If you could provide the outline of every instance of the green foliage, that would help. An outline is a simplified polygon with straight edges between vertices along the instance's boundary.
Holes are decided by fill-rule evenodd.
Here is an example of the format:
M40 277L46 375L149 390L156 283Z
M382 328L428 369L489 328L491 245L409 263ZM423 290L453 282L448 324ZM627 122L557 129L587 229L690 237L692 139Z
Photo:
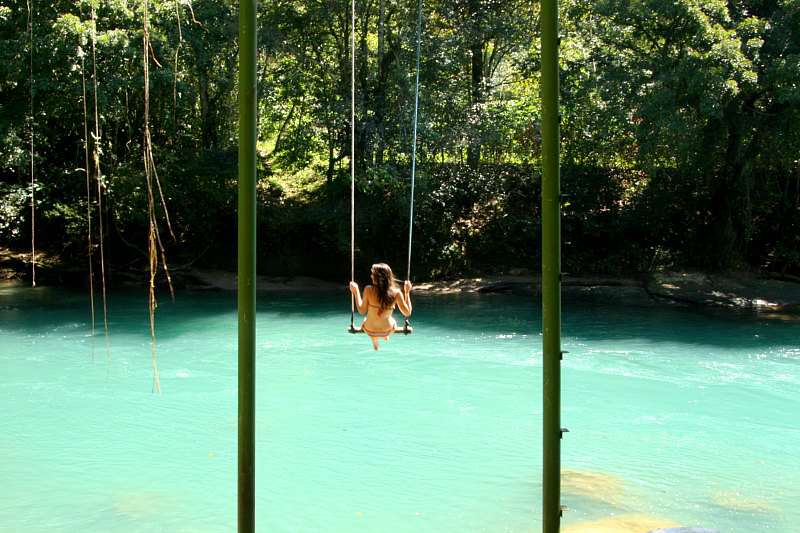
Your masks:
M747 268L800 272L800 1L763 2L710 0L562 0L561 67L565 270L627 272L666 267ZM538 265L539 59L538 4L521 0L426 0L420 77L419 170L414 259L419 274L447 276ZM88 130L94 130L93 100L96 95L99 115L99 152L112 260L127 264L141 259L146 224L142 147L144 107L141 1L123 0L33 3L33 81L28 74L30 51L26 2L11 0L0 7L0 237L4 243L24 247L29 240L29 143L33 133L41 243L81 254L86 251L83 75L87 86ZM259 4L260 237L263 253L258 262L266 272L345 275L349 269L350 59L350 0L283 0ZM234 260L237 84L236 5L228 1L150 0L150 121L156 160L178 242L166 244L179 261L231 266ZM405 260L414 86L416 2L358 0L356 28L356 108L357 238L359 262L381 258L399 265ZM96 51L92 52L91 2L97 10Z
M9 185L0 183L0 241L11 244L19 244L25 231L23 226L27 219L25 212L30 203L30 189L23 186L16 185Z

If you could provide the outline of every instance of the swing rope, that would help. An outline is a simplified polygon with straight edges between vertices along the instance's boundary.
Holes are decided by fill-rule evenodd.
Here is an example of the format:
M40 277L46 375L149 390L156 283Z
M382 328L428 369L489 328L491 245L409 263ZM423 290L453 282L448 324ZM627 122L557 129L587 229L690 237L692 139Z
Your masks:
M34 82L33 71L33 47L34 43L33 28L33 0L28 0L27 4L28 18L29 42L29 72L30 78L29 87L30 109L30 174L31 180L30 184L31 204L31 257L32 279L32 286L36 288L36 262L35 239L35 184L34 161L34 125L35 121L34 112L34 91L33 86Z
M419 82L422 16L423 0L419 0L418 5L417 34L416 32L416 61L415 84L415 101L413 121L412 167L411 172L411 188L409 218L408 251L407 258L407 271L406 280L411 280L411 261L414 209L414 199L416 167L417 141L418 127L419 93L420 86ZM404 317L404 330L407 331L409 326L409 321L407 317Z
M355 264L354 260L355 254L355 246L354 242L355 230L355 72L355 0L351 0L351 99L351 152L350 156L351 184L351 282L355 282ZM354 332L355 296L351 290L351 317L350 330Z
M413 233L415 183L418 127L419 95L420 86L419 79L420 65L423 0L419 0L418 7L416 37L415 101L414 106L411 181L407 262L407 269L406 280L410 281L411 273L411 256ZM350 161L351 183L351 282L355 280L355 241L354 237L355 233L355 72L355 0L351 0L351 30L350 34L351 52L351 153ZM354 332L355 295L351 294L351 318L350 331ZM404 317L403 332L407 334L411 332L408 318Z

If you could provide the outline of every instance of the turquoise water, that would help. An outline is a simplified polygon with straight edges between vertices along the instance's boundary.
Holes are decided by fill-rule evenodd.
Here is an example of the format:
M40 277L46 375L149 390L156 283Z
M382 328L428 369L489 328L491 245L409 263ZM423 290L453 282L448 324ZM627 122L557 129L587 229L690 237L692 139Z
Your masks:
M266 294L258 302L257 521L259 532L527 532L540 530L541 416L541 340L538 308L532 299L494 295L415 298L414 336L396 336L376 354L365 337L348 335L349 304L344 294ZM175 303L163 302L158 314L159 362L163 394L152 394L145 294L112 295L110 355L105 352L102 334L89 338L86 294L61 290L0 288L0 531L219 532L235 530L236 401L235 300L231 293L181 294ZM685 310L641 307L619 308L587 300L565 301L563 424L571 430L563 439L565 531L636 531L622 523L702 525L726 532L796 532L800 530L800 325L737 317L716 317Z

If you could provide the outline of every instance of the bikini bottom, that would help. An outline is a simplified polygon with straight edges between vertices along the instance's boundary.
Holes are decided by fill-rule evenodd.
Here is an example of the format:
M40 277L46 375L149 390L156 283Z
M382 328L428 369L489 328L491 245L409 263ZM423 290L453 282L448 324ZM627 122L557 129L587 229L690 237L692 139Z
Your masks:
M387 337L395 332L395 329L397 326L396 320L392 317L390 320L391 329L382 332L380 331L374 331L368 330L362 323L361 330L371 337Z

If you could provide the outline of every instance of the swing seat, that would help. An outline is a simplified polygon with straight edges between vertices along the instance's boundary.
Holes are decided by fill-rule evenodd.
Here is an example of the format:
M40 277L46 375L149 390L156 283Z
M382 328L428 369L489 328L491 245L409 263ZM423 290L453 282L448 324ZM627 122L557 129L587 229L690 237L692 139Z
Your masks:
M413 329L410 325L406 327L407 326L401 325L396 325L393 333L401 333L405 335L413 334ZM354 334L367 333L362 330L362 327L352 326L347 329L348 333Z

